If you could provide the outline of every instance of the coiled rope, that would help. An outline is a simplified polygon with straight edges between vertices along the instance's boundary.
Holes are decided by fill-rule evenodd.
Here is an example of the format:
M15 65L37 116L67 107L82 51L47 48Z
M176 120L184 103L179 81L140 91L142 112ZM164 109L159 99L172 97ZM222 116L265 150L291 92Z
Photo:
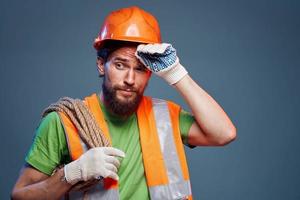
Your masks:
M57 112L61 112L65 114L70 119L77 129L81 138L86 144L89 148L102 147L106 147L111 146L109 142L102 132L103 132L98 125L93 115L81 99L74 99L67 97L63 97L57 102L52 104L44 110L42 116L45 117L49 113L54 111Z
M77 129L80 137L85 143L89 148L102 147L107 147L111 146L110 142L107 139L102 132L103 132L98 125L93 115L86 105L85 105L83 101L79 99L74 99L67 97L62 97L57 102L52 104L43 111L42 117L44 117L51 112L62 112L70 119ZM72 190L81 190L85 191L92 186L100 180L92 180L87 182L80 182L73 187ZM87 197L85 192L84 199Z

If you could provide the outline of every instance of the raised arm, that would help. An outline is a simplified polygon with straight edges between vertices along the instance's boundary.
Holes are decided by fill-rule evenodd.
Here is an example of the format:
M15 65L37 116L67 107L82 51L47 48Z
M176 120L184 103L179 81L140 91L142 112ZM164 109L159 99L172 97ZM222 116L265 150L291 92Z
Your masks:
M165 43L161 44L157 44L139 45L136 54L137 58L149 69L156 74L164 79L168 83L176 88L176 89L182 96L191 109L196 121L191 127L188 136L188 143L195 146L205 145L206 146L215 146L224 145L235 139L236 135L236 129L229 118L224 111L213 98L196 83L188 74L185 68L179 63L179 59L176 54L176 50L170 44Z
M191 127L188 136L188 142L190 145L199 146L203 145L206 146L215 146L224 145L230 142L235 139L236 135L236 130L234 126L229 118L224 111L216 101L204 90L188 75L185 75L181 80L177 82L174 86L177 90L182 96L191 109L196 121Z

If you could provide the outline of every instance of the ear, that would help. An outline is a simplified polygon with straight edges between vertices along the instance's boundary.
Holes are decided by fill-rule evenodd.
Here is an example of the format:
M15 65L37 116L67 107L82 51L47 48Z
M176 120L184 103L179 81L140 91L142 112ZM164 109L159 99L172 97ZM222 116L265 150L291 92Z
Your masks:
M104 60L104 59L100 57L97 57L97 62L96 60L97 65L97 69L99 73L100 78L101 77L104 76L105 70L104 63L105 65Z

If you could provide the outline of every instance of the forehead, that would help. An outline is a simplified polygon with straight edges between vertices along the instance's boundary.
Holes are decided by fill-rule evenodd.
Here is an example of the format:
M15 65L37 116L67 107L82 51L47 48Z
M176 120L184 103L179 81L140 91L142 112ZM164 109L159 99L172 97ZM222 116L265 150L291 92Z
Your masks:
M135 54L137 47L135 46L127 46L119 48L118 49L114 51L109 55L108 60L111 60L117 57L121 58L125 58L130 61L137 62L138 62L138 60L135 55Z

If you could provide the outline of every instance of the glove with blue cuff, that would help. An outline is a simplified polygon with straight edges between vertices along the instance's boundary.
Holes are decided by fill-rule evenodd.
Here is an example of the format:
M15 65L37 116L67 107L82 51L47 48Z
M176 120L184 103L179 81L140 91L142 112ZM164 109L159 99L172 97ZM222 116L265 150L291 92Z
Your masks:
M179 63L179 59L176 54L176 49L172 47L172 45L167 43L163 43L161 44L148 44L146 45L142 44L138 45L137 49L135 54L138 59L150 70L167 81L170 85L172 85L176 83L184 77L188 73L183 66Z

